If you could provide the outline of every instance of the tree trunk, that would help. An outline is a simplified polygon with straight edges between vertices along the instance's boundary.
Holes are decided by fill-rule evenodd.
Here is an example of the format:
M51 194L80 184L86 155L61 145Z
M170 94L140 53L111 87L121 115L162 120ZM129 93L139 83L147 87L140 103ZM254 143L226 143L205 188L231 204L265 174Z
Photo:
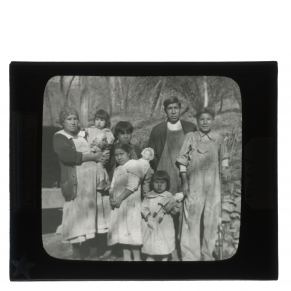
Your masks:
M45 103L47 107L50 114L50 125L53 126L54 124L52 110L50 100L48 91L48 87L46 85L44 95Z
M162 102L164 98L163 96L165 95L161 93L160 97L159 98L158 103L156 107L156 109L159 113L160 112L163 104L163 102Z
M220 106L219 113L223 112L222 111L223 106L223 102L224 98L223 99L223 95L222 93L220 100Z
M112 116L112 105L111 94L110 81L109 83L110 79L109 78L111 77L105 77L105 78L107 82L107 87L108 97L107 99L108 101L109 115Z
M68 106L68 99L72 83L75 77L74 75L70 81L67 91L65 97L65 106Z
M155 95L151 109L150 118L152 117L154 110L155 109L160 96L160 94L162 90L164 83L165 82L161 80L160 79L155 87L155 91L154 89Z
M64 87L64 76L60 76L60 89L65 100Z
M81 79L81 83L80 110L80 115L79 115L82 129L83 128L88 127L89 106L89 94L87 86L88 84L88 77L86 76L82 76Z
M109 77L108 81L109 93L109 97L110 101L109 101L111 105L110 111L112 112L110 114L111 116L114 111L116 106L116 96L115 81L115 77Z
M130 77L126 77L126 90L124 102L124 110L126 114L128 111L128 102L130 98L130 94L131 88L132 78Z
M242 107L241 100L242 102L240 94L238 89L234 89L236 90L233 90L233 94L239 106L239 107L241 111Z
M208 106L208 93L207 86L206 75L204 78L204 108Z
M120 99L120 109L123 110L124 110L124 104L125 98L123 90L122 82L121 77L117 77L118 85L119 85L119 89L120 95L119 93Z

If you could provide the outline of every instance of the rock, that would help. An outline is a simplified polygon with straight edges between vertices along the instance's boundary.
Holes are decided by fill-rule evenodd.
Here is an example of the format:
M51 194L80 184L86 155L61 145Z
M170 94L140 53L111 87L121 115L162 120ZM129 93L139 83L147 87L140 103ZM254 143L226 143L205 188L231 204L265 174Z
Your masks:
M222 211L222 221L231 221L229 213L226 211Z
M222 203L230 203L234 205L235 207L236 205L236 204L235 200L231 199L224 199L223 198Z
M237 197L235 197L234 201L236 204L241 203L241 196Z
M225 201L232 200L232 196L228 194L227 195L223 195L222 200L223 201Z
M241 188L241 180L240 182L239 180L235 182L236 189L237 188Z
M239 244L239 239L234 239L233 242L234 247L237 249Z
M232 245L234 244L223 243L223 259L227 259L231 257L236 253L236 248Z
M235 207L234 205L228 202L224 203L222 203L222 209L229 212L230 213L232 213L234 211Z
M230 225L231 229L236 229L236 230L240 228L240 220L238 219L234 220L233 220Z
M236 212L241 213L241 202L239 202L236 206L234 210Z
M239 220L240 218L240 214L238 213L231 213L230 216L232 219L238 218Z
M235 194L237 195L241 195L241 189L239 188L235 190Z
M238 239L240 236L240 231L236 231L238 232L233 233L233 238Z

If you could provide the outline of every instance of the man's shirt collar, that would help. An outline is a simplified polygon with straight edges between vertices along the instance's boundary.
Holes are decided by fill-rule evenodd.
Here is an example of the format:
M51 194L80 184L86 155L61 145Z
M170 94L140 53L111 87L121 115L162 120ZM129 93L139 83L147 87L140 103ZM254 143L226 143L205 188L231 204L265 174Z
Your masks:
M167 125L167 126L169 130L178 130L182 129L182 125L180 120L179 120L174 124L170 123L168 120Z
M213 139L213 135L212 130L207 133L204 133L199 130L198 129L198 133L200 137L200 140L205 137L206 139L206 137L210 140L212 141Z

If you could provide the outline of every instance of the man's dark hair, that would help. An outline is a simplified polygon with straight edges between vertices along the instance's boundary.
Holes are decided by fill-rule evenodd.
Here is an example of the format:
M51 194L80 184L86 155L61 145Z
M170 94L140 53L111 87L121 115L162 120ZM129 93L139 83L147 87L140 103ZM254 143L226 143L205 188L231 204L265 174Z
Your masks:
M123 134L128 133L126 134L131 134L133 131L133 127L131 123L126 121L121 121L116 124L114 132L116 136L120 133Z
M165 100L164 101L163 103L164 107L164 111L166 112L168 106L171 104L177 103L180 109L181 107L181 103L179 99L177 97L173 96Z
M215 114L214 110L209 107L206 107L198 111L198 114L197 112L196 117L197 121L201 115L205 113L206 113L212 116L213 120L215 116Z

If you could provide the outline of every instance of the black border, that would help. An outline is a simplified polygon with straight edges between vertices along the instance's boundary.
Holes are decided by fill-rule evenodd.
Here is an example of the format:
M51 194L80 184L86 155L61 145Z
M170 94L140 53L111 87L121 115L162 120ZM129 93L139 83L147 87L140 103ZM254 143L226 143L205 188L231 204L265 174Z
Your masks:
M37 135L38 145L36 154L37 166L36 176L38 193L36 200L36 210L31 212L14 212L13 197L13 190L18 182L12 177L15 170L12 162L18 159L14 154L12 148L13 143L17 142L12 127L10 133L10 259L19 261L25 253L28 261L37 265L30 269L30 280L183 280L232 280L236 279L261 280L278 280L278 229L277 174L277 62L183 63L49 63L11 62L10 67L10 123L14 112L36 112L38 120L37 127ZM237 253L230 259L222 261L208 262L156 262L151 264L143 262L138 263L114 262L93 262L67 261L50 257L43 248L41 233L41 160L42 114L44 89L48 80L56 75L112 75L129 76L196 75L223 76L231 78L238 83L241 91L243 112L243 160L245 145L254 137L272 137L275 141L271 155L272 165L273 195L273 209L253 210L245 201L244 184L242 181L242 208L240 241ZM10 261L10 279L16 281L27 279L24 275L13 277L16 268Z

